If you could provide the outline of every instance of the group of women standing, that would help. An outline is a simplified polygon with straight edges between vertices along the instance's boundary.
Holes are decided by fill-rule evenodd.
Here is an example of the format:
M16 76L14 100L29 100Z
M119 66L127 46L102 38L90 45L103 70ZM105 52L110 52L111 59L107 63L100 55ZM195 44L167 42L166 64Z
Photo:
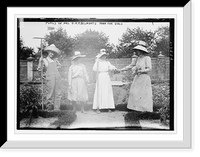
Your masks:
M120 72L125 71L130 69L135 76L132 83L130 90L127 108L131 110L142 111L147 111L152 112L153 110L152 94L151 81L149 74L151 70L151 59L148 55L148 51L146 47L146 43L141 40L135 48L134 46L134 52L136 52L138 56L136 60L132 60L131 64L121 69L118 69L108 61L106 59L107 54L105 49L101 49L99 53L96 57L95 62L93 66L93 70L96 74L96 80L95 91L93 101L93 109L96 113L100 113L102 109L106 109L110 112L115 109L115 105L113 95L113 91L110 77L109 72L112 71ZM69 67L68 78L68 86L69 84L68 93L68 98L72 103L73 107L73 111L76 112L76 103L81 104L81 112L86 113L84 109L84 105L88 99L87 85L89 82L89 77L87 73L86 69L81 59L86 56L81 54L79 51L75 51L74 55L71 59L71 66ZM60 65L56 58L60 51L53 45L49 45L44 50L49 55L45 58L41 57L38 68L40 70L42 61L46 64L44 64L47 68L46 76L47 80L47 85L50 87L48 93L47 97L48 103L47 101L48 106L53 106L55 110L59 110L61 97L61 89L58 83L57 83L61 78L56 65Z

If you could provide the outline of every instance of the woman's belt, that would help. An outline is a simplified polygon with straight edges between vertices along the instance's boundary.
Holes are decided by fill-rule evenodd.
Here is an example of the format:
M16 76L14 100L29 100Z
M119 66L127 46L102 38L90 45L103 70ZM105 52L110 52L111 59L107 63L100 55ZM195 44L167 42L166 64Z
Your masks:
M146 74L148 74L148 72L141 72L137 73L137 75Z
M99 71L99 73L108 73L108 71Z

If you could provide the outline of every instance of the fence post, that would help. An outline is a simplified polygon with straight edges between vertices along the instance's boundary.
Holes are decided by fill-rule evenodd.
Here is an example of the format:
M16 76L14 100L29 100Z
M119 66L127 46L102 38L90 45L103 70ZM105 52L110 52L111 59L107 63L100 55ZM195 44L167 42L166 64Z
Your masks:
M133 59L135 60L138 56L137 57L136 52L134 52L132 58Z
M158 56L158 60L157 64L158 64L157 68L158 72L158 77L159 81L163 81L165 78L165 72L166 68L165 57L162 53L162 51L160 51Z
M27 77L28 81L32 81L33 79L33 61L34 59L30 53L30 57L27 58Z

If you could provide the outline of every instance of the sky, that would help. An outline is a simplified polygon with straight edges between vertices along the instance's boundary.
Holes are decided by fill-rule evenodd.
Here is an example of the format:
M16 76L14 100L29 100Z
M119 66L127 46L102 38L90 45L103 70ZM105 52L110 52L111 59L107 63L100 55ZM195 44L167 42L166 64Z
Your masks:
M89 29L105 33L109 38L109 42L115 45L119 44L118 43L118 39L122 37L123 33L125 33L127 29L128 28L132 28L131 29L139 27L145 30L149 31L153 31L159 27L164 26L169 26L169 22L153 22L155 23L149 22L104 22L106 23L98 22L92 22L88 23L84 22L81 23L65 22L20 22L20 37L22 37L24 42L24 46L33 47L35 52L37 51L37 47L40 47L40 42L42 42L38 39L32 39L35 37L43 37L47 34L49 34L50 30L48 30L49 27L57 29L61 27L67 31L68 36L74 37L77 34L82 33Z

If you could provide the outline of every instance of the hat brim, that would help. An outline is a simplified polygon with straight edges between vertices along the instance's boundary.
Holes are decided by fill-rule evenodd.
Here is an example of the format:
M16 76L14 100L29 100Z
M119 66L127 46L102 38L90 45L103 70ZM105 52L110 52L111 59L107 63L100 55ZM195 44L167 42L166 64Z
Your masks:
M102 53L104 54L99 54L95 57L98 58L100 58L105 55L105 56L109 56L108 55L107 53Z
M79 55L71 57L71 60L73 60L77 58L83 58L87 56L85 55Z
M133 48L133 49L142 51L146 53L149 53L147 49L148 48L146 48L143 46L139 45Z
M46 51L51 51L58 55L62 54L61 53L59 49L55 47L49 46L48 46L43 50Z

